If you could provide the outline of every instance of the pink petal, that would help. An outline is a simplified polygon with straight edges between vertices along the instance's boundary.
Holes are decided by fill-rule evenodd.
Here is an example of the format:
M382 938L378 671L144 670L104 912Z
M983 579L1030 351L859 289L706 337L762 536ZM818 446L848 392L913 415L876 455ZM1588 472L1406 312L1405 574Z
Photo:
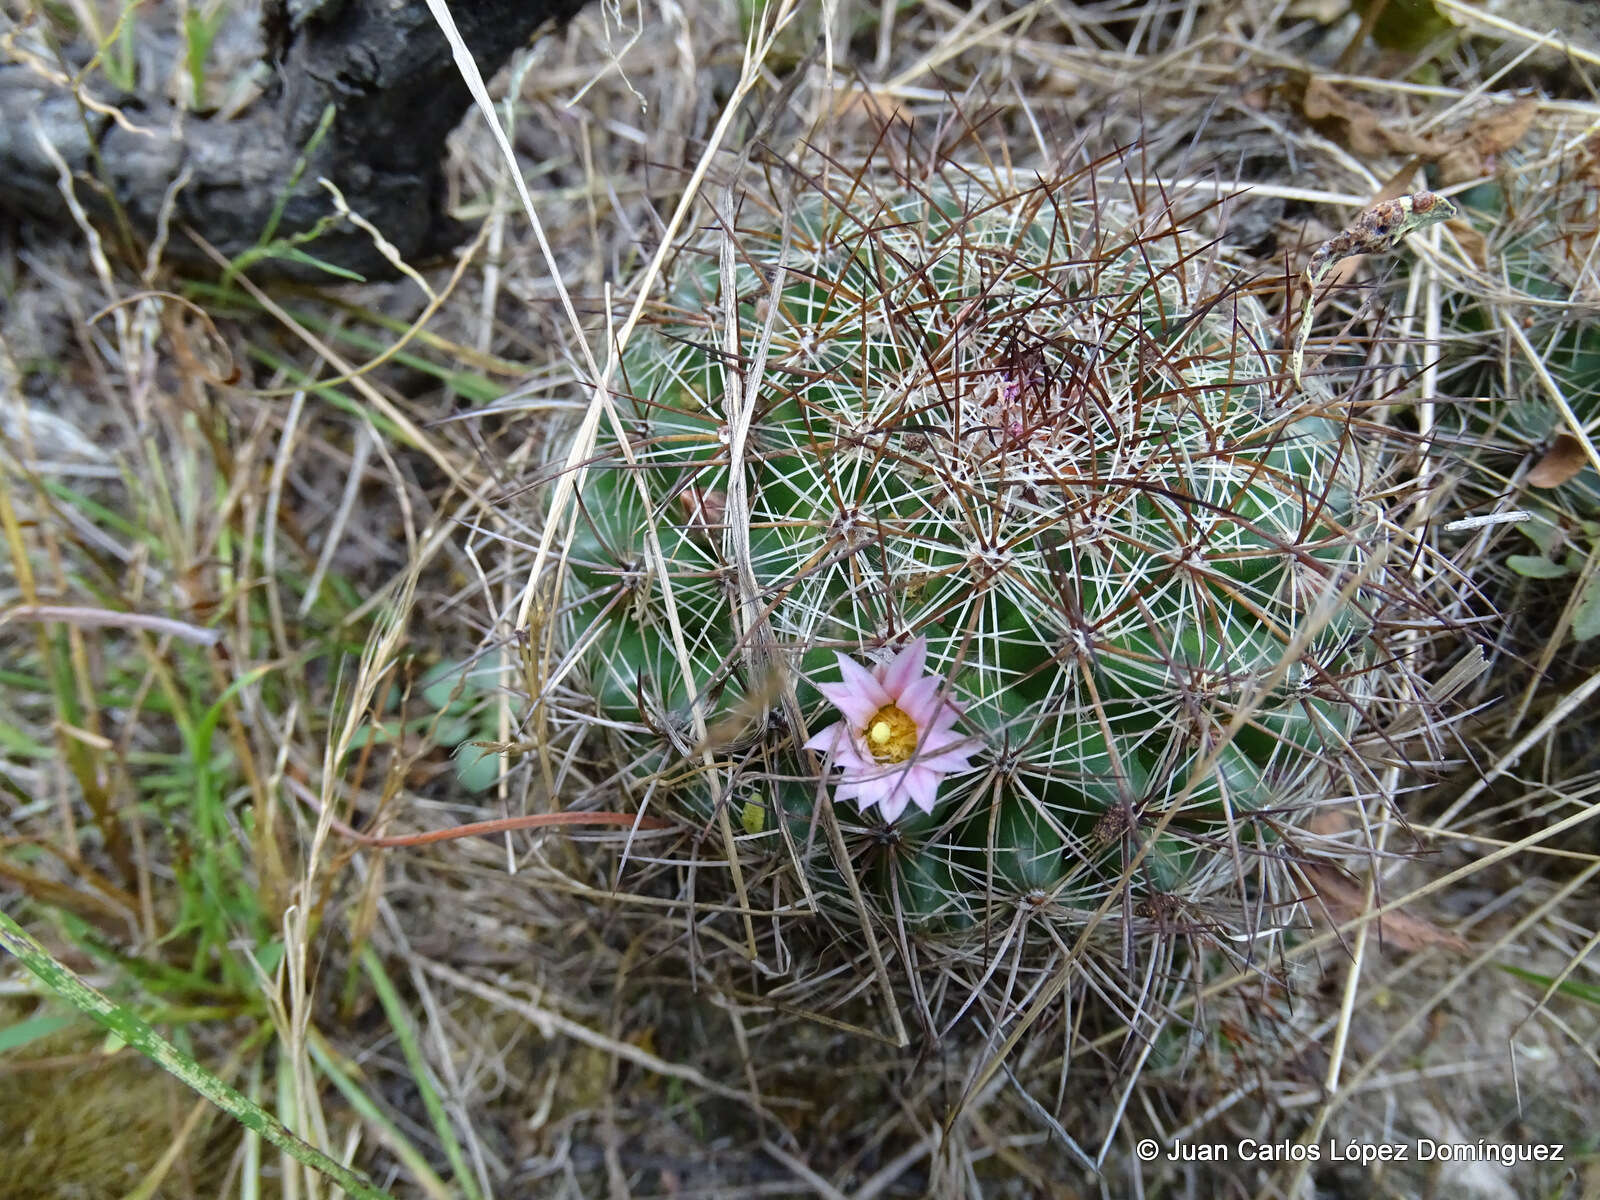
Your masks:
M859 735L844 721L838 721L826 727L806 741L803 747L829 756L830 765L844 770L848 779L852 773L870 772L876 769L876 763L865 750Z
M963 750L947 750L942 754L929 755L925 758L917 758L916 764L941 776L971 769L971 756L976 748Z
M881 809L891 804L892 782L886 779L880 778L864 779L854 785L854 794L861 812L865 814L873 805L879 805Z
M879 807L881 816L886 823L891 823L899 817L913 798L910 789L902 784L892 788L888 794L880 801Z
M932 813L941 777L934 771L919 765L910 769L906 774L903 792L925 813Z
M834 752L838 743L847 737L847 724L842 721L836 721L820 731L805 742L803 748L813 750L824 754Z
M818 691L856 727L864 727L883 704L864 694L849 682L817 684Z
M852 730L849 736L834 748L833 761L834 765L844 769L848 775L874 772L877 768L876 762L864 748L861 738Z
M947 696L941 699L942 706L937 715L930 723L934 732L942 732L950 729L960 719L965 715L961 705L951 700Z
M973 749L974 739L950 729L936 731L929 731L922 737L918 750L919 762L926 756L940 755L959 745L969 745Z
M970 756L979 748L973 743L943 751L936 754L924 757L920 756L914 760L918 766L941 775L964 771L970 768Z
M897 706L915 722L919 729L925 729L932 725L944 707L938 694L944 682L939 676L925 676L916 680L900 693L896 701Z
M927 651L927 637L919 637L908 645L885 667L879 669L879 675L884 689L892 700L898 701L907 688L922 677Z
M900 698L898 704L917 724L920 729L931 729L940 732L950 729L964 714L960 705L951 700L948 682L939 676L926 676L914 683Z
M840 651L836 655L844 686L870 703L872 707L867 716L891 702L889 695L873 673ZM822 685L837 687L841 685Z

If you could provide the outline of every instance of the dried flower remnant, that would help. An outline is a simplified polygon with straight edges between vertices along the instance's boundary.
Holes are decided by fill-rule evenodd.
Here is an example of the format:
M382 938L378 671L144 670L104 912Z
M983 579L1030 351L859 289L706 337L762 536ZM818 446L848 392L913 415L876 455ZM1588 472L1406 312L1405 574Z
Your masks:
M932 811L940 782L947 775L967 769L975 741L954 731L962 712L944 695L949 683L938 675L924 674L927 650L926 638L917 638L888 663L869 669L841 653L837 655L842 681L817 685L819 692L843 714L843 719L826 727L805 743L806 748L828 754L831 765L843 770L834 792L835 801L856 800L863 813L876 804L885 822L894 822L911 802L927 814Z
M721 531L725 522L728 498L726 491L719 489L708 489L690 485L677 496L682 511L684 527L696 533L705 534L715 534Z
M1328 273L1338 262L1355 255L1388 252L1407 234L1456 217L1458 211L1450 201L1432 192L1425 191L1380 202L1363 211L1351 225L1319 246L1313 253L1305 268L1306 297L1299 329L1296 335L1290 361L1292 377L1296 386L1300 384L1306 340L1309 335L1312 311L1316 290Z

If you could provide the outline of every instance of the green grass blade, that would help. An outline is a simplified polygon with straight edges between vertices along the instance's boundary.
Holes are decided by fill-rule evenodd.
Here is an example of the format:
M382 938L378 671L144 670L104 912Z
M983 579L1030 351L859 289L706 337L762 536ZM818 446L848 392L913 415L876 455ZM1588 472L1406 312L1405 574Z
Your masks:
M1579 980L1563 979L1555 988L1556 992L1592 1005L1600 1006L1600 987ZM1496 964L1500 970L1515 977L1549 990L1556 981L1554 977L1506 964Z
M71 1026L78 1019L75 1015L56 1014L31 1017L0 1029L0 1054L8 1053Z
M455 1194L430 1166L422 1154L371 1099L354 1083L334 1061L333 1055L315 1034L308 1043L308 1049L319 1070L341 1093L355 1111L378 1131L383 1145L393 1153L411 1174L413 1182L425 1193L436 1200L455 1200Z
M436 1087L433 1073L429 1068L417 1039L410 1015L370 945L363 950L361 957L363 967L372 983L400 1046L421 1099L448 1158L457 1183L469 1200L484 1200Z
M387 1193L299 1138L259 1106L187 1056L135 1014L87 984L51 956L7 914L0 911L0 946L14 955L55 994L111 1031L125 1042L223 1110L249 1130L259 1134L297 1160L328 1177L352 1195L367 1200L391 1200Z

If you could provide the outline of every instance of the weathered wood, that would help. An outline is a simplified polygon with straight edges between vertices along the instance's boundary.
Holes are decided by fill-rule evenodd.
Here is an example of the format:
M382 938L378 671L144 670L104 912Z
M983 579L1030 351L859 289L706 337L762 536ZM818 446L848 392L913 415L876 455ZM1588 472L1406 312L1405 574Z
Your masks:
M102 83L94 87L96 97L116 104L137 132L80 105L74 96L19 65L0 66L0 205L50 220L66 217L55 168L39 141L45 138L78 178L78 193L96 219L115 231L114 212L119 205L134 240L149 242L165 197L186 170L189 177L177 194L174 221L188 224L230 258L256 245L281 199L284 206L274 234L282 239L311 229L335 209L318 176L335 182L353 209L379 228L408 261L430 258L458 243L466 232L442 210L444 140L471 103L448 46L423 0L328 0L320 5L270 0L264 24L275 80L266 95L233 121L182 115L160 97L118 95ZM457 0L449 6L486 79L543 24L571 18L584 0ZM311 255L371 279L395 274L365 232L341 220L305 248ZM252 274L328 280L326 272L280 257L259 262ZM188 239L175 231L167 257L188 262L203 261ZM335 116L296 181L295 171L330 105Z

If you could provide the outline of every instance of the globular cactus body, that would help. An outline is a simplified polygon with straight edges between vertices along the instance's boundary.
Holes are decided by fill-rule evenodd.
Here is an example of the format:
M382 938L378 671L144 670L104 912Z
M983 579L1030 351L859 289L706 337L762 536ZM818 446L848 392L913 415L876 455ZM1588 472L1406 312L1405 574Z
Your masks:
M1474 403L1464 409L1481 431L1485 423L1514 433L1526 446L1567 430L1567 421L1550 393L1553 383L1581 424L1590 425L1600 416L1600 272L1595 263L1600 244L1600 208L1593 179L1600 165L1592 148L1584 161L1565 162L1557 172L1509 165L1503 176L1462 193L1460 206L1490 227L1484 253L1492 278L1484 282L1482 296L1447 296L1445 315L1447 325L1444 385L1457 395L1503 400L1497 404ZM1515 321L1539 362L1537 367L1505 324ZM1586 481L1591 495L1598 495L1593 479Z
M1005 895L1092 909L1142 848L1134 891L1200 898L1238 883L1240 867L1340 785L1372 660L1360 576L1370 547L1356 529L1362 470L1344 422L1324 395L1285 392L1276 325L1217 245L1205 243L1142 191L1090 186L1089 174L1015 190L961 178L879 176L862 174L797 185L798 196L748 200L730 227L709 229L682 250L668 301L627 347L617 409L625 442L604 428L588 461L567 558L567 639L600 718L703 820L715 802L759 803L799 834L814 891L835 894L839 867L865 873L879 909L928 930L969 924ZM911 809L889 827L841 808L855 863L839 865L808 832L834 785L798 730L749 720L743 707L773 679L784 684L755 707L780 712L787 684L810 733L839 717L817 688L839 678L834 652L877 663L915 638L927 638L930 663L976 744L969 769L944 780L931 813ZM692 736L694 704L706 729L733 721L742 733L706 767Z
M1600 411L1600 217L1595 184L1598 146L1590 146L1575 156L1544 154L1506 163L1500 176L1463 192L1460 203L1488 233L1485 245L1486 277L1445 295L1441 390L1463 401L1444 410L1445 446L1458 460L1451 471L1458 506L1475 517L1502 509L1527 511L1532 519L1504 527L1491 558L1496 569L1502 560L1510 575L1491 569L1477 572L1498 608L1524 613L1511 627L1513 639L1541 646L1564 609L1571 613L1564 626L1579 643L1600 637L1600 576L1589 563L1600 551L1600 479L1591 457Z

